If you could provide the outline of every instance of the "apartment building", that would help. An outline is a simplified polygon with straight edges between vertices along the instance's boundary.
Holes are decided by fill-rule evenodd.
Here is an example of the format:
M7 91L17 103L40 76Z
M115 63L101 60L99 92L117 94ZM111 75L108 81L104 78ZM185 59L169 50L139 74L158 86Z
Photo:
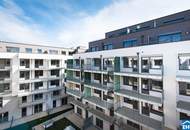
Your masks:
M176 130L181 128L181 120L190 120L190 40L190 10L182 12L149 21L107 33L105 39L100 40L89 43L89 48L88 52L79 54L74 54L72 59L67 59L67 66L66 93L70 95L72 99L70 103L74 105L74 112L78 115L85 121L84 128L92 125L99 129L108 130L171 130Z
M67 98L65 93L64 80L65 77L64 74L67 59L72 57L73 49L69 49L56 47L35 45L26 44L18 43L5 42L1 41L0 44L0 123L1 129L7 128L39 118L57 112L64 110L66 106L67 102Z

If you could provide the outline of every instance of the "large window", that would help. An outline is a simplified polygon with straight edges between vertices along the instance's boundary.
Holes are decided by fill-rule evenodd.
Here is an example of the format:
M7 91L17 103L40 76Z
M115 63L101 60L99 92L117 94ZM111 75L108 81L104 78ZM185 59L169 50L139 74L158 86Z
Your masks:
M151 90L156 91L162 91L163 85L162 81L152 80L152 85Z
M113 48L112 44L107 44L103 46L103 50L111 50Z
M82 115L82 108L81 110L78 106L77 108L77 114Z
M38 104L34 106L34 113L37 113L42 112L43 108L43 105L42 104Z
M42 54L42 49L37 49L37 53Z
M96 117L96 126L97 126L102 129L103 129L103 120L100 120L100 119Z
M181 41L181 32L177 33L166 34L160 35L158 39L159 39L159 43L175 42L180 41Z
M123 85L136 86L138 86L138 82L137 78L131 77L123 76Z
M91 47L90 50L92 52L94 52L99 50L98 46L94 46L96 47Z
M137 44L137 40L135 39L131 39L133 40L127 40L123 41L123 46L124 48L129 47L136 46Z
M59 80L52 80L51 82L50 80L50 85L52 86L56 85L54 86L59 86Z
M27 115L27 108L25 107L23 108L22 109L22 117L28 116Z
M9 121L8 120L9 113L7 112L3 112L5 113L0 113L0 123L5 122Z
M0 106L2 109L3 105L3 99L4 98L0 97Z
M7 52L19 53L20 49L21 48L15 47L5 47L7 48Z
M32 48L25 48L26 53L32 53Z
M0 84L0 93L2 93L8 90L10 90L10 83L3 83L5 84Z
M22 83L24 84L20 84L19 89L22 90L29 90L29 83Z
M58 54L58 50L49 50L49 54Z
M35 94L34 96L34 100L39 100L43 98L43 94L41 93L39 94Z
M182 70L190 70L190 54L183 54L185 55L182 54L180 55L179 56L179 69Z

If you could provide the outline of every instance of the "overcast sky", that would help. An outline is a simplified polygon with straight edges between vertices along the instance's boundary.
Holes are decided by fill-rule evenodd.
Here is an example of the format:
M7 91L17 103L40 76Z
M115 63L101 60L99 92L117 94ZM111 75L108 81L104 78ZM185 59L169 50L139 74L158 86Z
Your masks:
M104 38L106 32L110 31L142 22L153 19L155 18L190 9L190 0L0 0L0 40L25 43L36 44L59 46L68 47L74 47L79 45L86 46L88 45L88 42Z

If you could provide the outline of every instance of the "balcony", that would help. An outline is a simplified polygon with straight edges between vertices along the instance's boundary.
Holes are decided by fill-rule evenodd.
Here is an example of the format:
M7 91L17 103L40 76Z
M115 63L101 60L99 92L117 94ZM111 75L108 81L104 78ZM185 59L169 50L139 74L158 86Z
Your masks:
M87 109L89 106L85 104L84 104L80 101L79 100L75 100L73 97L69 97L69 102L74 105L76 105L82 108Z
M91 88L100 90L108 92L108 91L112 91L114 87L113 88L113 84L102 85L101 83L91 82L87 82L87 80L84 84L85 86Z
M94 115L95 115L104 120L112 124L113 124L115 120L114 117L106 115L106 114L98 110L92 108L88 108L87 110Z
M60 61L58 60L51 60L51 62L49 68L59 68L60 66Z
M31 106L42 103L45 103L47 101L44 99L40 99L38 100L28 101L23 103L21 102L23 101L19 100L19 107L21 108L29 106Z
M178 101L177 104L177 110L180 112L189 113L190 111L190 102L182 101Z
M163 101L162 98L157 97L149 95L139 93L135 91L123 89L118 89L120 90L116 90L114 93L120 96L122 96L134 99L135 100L136 100L140 101L138 100L153 104L155 103L156 104L162 105Z
M44 78L43 74L43 70L36 70L35 73L35 77L34 75L35 79L40 79Z
M50 80L48 83L48 88L52 88L59 87L61 83L60 82L59 78L58 80Z
M10 93L10 83L3 83L5 84L0 84L0 93L6 94Z
M140 114L139 111L127 108L128 107L121 107L119 108L115 111L115 113L116 115L122 117L126 119L130 119L134 121L143 124L141 125L147 126L154 129L159 130L163 130L163 122L161 121L156 120L147 116L143 115Z
M113 105L113 104L106 101L102 100L99 98L95 96L89 96L82 98L89 103L93 105L97 106L104 109L109 109L114 106Z
M30 67L30 60L28 59L20 59L20 64L19 69L23 70L31 68Z
M79 91L81 90L67 88L66 91L66 93L75 97L80 98L83 96L83 93Z
M10 71L1 71L0 74L1 72L0 77L0 83L8 83L10 80Z
M11 66L10 65L10 59L0 59L0 71L9 70L10 70Z
M51 70L50 72L50 76L51 78L55 78L60 76L60 70Z
M162 70L163 68L162 57L143 57L142 60L141 73L149 74L154 75L161 75L163 74L163 70Z
M101 72L101 67L99 66L88 65L84 65L84 71L87 72L95 72L93 71L97 72Z
M80 78L68 77L67 78L67 82L75 83L80 84L81 83Z
M39 69L43 69L44 68L43 61L44 60L35 60L35 68Z

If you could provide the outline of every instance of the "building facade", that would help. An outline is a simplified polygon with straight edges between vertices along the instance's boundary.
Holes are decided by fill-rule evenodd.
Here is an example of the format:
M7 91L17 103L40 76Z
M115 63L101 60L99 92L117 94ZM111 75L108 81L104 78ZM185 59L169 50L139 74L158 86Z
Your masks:
M66 60L72 57L71 55L73 51L72 49L61 48L55 47L35 45L22 44L18 43L5 42L1 41L0 44L0 123L1 129L12 127L19 124L25 123L32 120L57 112L64 110L67 105L67 98L65 93L64 80L64 73L66 65Z
M84 128L88 127L90 124L100 129L107 130L134 130L175 130L180 129L181 120L190 120L190 87L190 66L190 25L190 14L190 10L150 21L115 31L106 33L106 37L105 39L89 43L89 52L73 55L72 59L67 60L67 64L66 93L70 95L72 99L70 103L74 105L74 109L75 113L85 120ZM151 44L147 40L153 37L148 34L155 35L156 42ZM144 42L137 40L135 41L130 39L138 39L140 35L144 35ZM121 32L126 29L131 30L126 33ZM149 28L149 23L153 23L152 28ZM131 31L132 27L136 27L135 31ZM165 25L160 24L165 22ZM103 43L106 43L106 47Z

